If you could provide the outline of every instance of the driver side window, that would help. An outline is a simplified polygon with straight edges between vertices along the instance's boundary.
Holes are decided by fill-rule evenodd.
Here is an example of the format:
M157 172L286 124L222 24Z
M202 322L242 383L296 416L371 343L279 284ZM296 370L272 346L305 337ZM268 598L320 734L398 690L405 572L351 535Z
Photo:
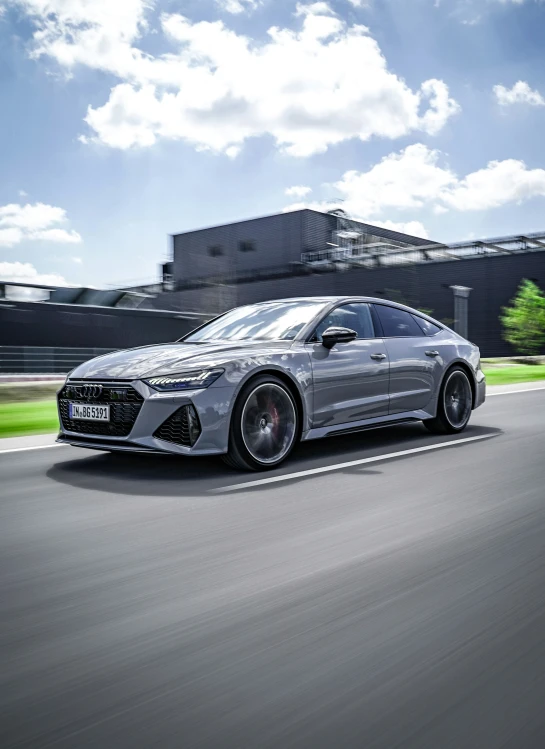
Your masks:
M364 303L351 303L336 308L327 314L325 318L319 323L310 341L321 342L323 332L330 327L341 327L348 328L355 331L358 339L371 339L376 337L370 310L369 305Z

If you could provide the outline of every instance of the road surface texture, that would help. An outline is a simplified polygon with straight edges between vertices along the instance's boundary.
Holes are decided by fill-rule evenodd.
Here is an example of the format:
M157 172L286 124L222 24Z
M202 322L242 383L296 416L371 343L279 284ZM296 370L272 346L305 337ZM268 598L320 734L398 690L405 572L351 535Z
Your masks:
M486 438L314 474L310 470L462 439L430 436L421 425L392 428L300 446L290 462L271 476L308 472L276 483L236 488L263 475L233 473L219 461L111 455L62 447L0 455L0 590L2 654L0 747L43 749L249 748L370 749L538 749L545 746L545 390L490 398L462 437Z

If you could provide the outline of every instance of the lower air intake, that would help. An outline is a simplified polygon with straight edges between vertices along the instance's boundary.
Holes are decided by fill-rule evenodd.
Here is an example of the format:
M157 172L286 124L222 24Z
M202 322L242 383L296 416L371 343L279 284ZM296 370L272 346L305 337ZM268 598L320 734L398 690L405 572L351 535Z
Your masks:
M180 408L165 421L156 431L153 436L157 439L186 447L191 447L195 445L201 433L201 428L197 412L193 406L189 405Z

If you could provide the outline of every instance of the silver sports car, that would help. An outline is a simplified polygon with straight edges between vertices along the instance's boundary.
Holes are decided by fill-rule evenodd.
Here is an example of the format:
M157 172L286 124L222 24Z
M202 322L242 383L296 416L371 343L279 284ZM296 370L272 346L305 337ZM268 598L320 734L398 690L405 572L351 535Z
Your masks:
M420 312L394 302L364 297L322 297L278 300L237 308L217 317L175 343L147 346L103 355L73 369L57 396L61 427L58 442L107 451L149 451L188 455L220 455L233 467L249 470L270 469L285 460L299 440L309 440L403 422L422 421L434 433L458 433L467 426L472 411L485 401L485 377L481 370L479 349L441 323Z

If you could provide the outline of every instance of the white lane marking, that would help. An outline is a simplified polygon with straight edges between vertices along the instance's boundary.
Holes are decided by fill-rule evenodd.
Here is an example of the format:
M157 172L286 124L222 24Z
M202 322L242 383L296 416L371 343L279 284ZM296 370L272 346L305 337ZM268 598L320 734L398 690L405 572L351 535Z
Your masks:
M490 397L506 395L515 394L525 393L529 393L542 390L545 390L545 386L538 386L540 387L535 387L522 389L512 390L500 392L495 392L491 393L487 392L486 396L487 400Z
M346 468L388 460L408 455L446 448L468 443L490 439L497 435L481 435L477 436L415 448L377 456L365 458L337 464L315 468L284 475L261 479L211 490L210 493L216 494L220 494L258 486L286 481L339 470Z
M4 450L0 450L0 454L4 454L20 452L38 450L54 448L63 447L66 445L58 444L53 444L51 445L32 446L28 447L14 448Z

